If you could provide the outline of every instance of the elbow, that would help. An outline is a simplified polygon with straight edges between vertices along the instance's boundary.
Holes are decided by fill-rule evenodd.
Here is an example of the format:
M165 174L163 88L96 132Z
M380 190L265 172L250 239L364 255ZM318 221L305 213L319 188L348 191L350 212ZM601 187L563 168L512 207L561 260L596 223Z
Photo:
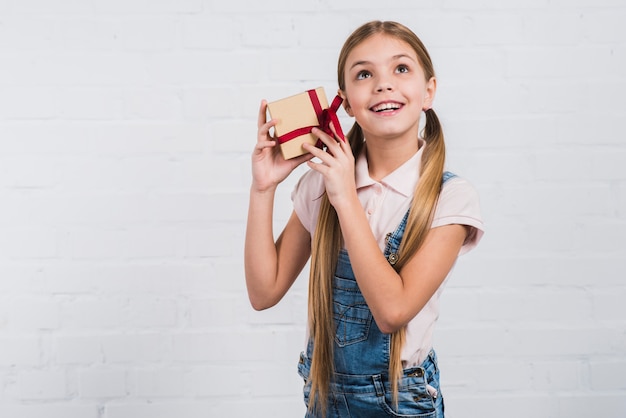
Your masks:
M403 328L408 322L403 315L397 312L390 312L385 315L376 321L378 327L382 333L387 334L392 334L397 331Z
M250 294L249 299L252 308L256 311L262 311L272 307L277 303L272 303L271 301L256 297L251 296Z
M392 334L397 331L401 329L403 325L401 326L397 326L393 324L389 324L385 323L380 325L379 326L380 331L384 334Z

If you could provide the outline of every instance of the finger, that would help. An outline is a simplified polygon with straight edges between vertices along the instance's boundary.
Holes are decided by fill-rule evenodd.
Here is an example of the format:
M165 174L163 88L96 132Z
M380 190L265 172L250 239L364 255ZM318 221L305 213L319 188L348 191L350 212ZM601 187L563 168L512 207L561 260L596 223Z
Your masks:
M340 150L339 143L341 142L327 134L319 128L313 128L312 133L316 136L327 146L328 152L334 155Z
M307 166L313 170L314 170L325 176L327 175L330 168L322 163L318 163L311 161L307 161Z
M273 147L276 145L276 142L272 140L259 140L255 146L255 149L257 149L261 150L266 148Z
M264 98L261 102L259 110L258 119L258 128L260 129L267 121L267 102Z
M323 160L329 156L329 154L323 150L317 147L312 144L307 143L303 143L302 148L314 157L315 157L319 158Z
M344 138L338 134L334 124L334 122L331 122L329 126L330 126L331 131L332 131L335 138L338 142L346 142Z
M278 119L271 119L271 120L263 124L259 127L258 136L259 140L261 140L261 138L265 138L269 136L269 132L271 128L275 126L279 121Z
M296 167L305 162L311 160L315 156L311 153L307 153L291 159L289 161Z

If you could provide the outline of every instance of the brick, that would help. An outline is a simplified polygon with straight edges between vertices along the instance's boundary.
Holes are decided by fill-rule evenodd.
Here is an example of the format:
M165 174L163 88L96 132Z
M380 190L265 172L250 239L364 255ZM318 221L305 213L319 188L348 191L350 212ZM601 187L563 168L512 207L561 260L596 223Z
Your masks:
M184 397L186 392L184 381L187 374L183 370L177 369L150 368L137 370L132 373L133 391L135 396L153 398L175 398Z
M546 7L550 2L547 0L533 0L529 1L517 0L509 1L505 3L499 2L496 0L482 0L474 1L470 3L464 2L461 0L445 0L443 8L455 10L483 10L487 9L506 10L542 9Z
M145 14L147 10L150 14L174 14L195 13L203 11L202 0L184 0L180 1L168 0L162 0L152 3L146 0L138 0L130 2L126 2L121 0L95 0L95 6L96 12L100 14Z
M61 325L61 309L60 302L49 296L30 296L24 295L24 296L12 298L8 304L8 326L15 331L21 330L38 331L58 329Z
M13 12L17 14L51 14L53 13L67 15L74 15L89 14L93 12L93 6L89 3L85 4L79 0L60 0L55 8L48 2L41 0L26 0L16 5L13 6Z
M0 29L0 48L4 50L35 50L52 46L52 41L55 30L55 23L53 19L30 16L29 18L15 17L4 22Z
M163 418L170 418L174 416L182 416L186 418L200 418L210 416L220 416L215 414L215 400L204 401L198 400L180 400L176 401L160 402L134 400L121 403L113 403L106 406L106 418L125 418L142 417Z
M494 256L483 258L471 253L463 257L458 261L453 274L453 278L447 286L471 286L475 287L500 285L517 287L526 286L540 286L544 285L592 287L597 286L597 278L601 277L605 286L619 286L623 284L623 280L620 274L626 261L604 254L592 254L585 251L576 254L575 259L568 254L555 255L538 254L534 255L513 253L496 257Z
M252 21L247 21L246 30L242 32L242 45L245 47L266 47L268 44L277 49L296 46L298 39L295 35L299 31L290 15L282 15L277 14L269 16L266 20L256 22Z
M469 393L475 392L496 394L505 392L522 391L526 391L530 389L532 381L533 369L527 362L521 361L506 360L480 361L471 362L461 362L456 361L445 365L442 372L446 383L442 390L445 397L445 387L449 384L453 386L462 387Z
M460 394L457 396L445 398L446 404L446 413L452 416L463 416L464 414L475 415L479 415L485 418L497 418L505 415L511 418L522 418L528 414L524 409L531 403L536 410L534 413L537 417L544 418L551 418L557 416L564 416L558 414L557 400L552 397L545 394L530 393L524 394L510 394L494 395L490 393L479 396L469 396L465 394ZM489 403L489 407L484 406Z
M97 368L79 372L79 396L84 399L95 398L101 399L104 398L118 398L126 396L128 392L126 383L127 379L127 372L124 370L102 369Z
M256 141L256 135L257 129L256 125L249 123L244 123L240 120L227 120L225 121L211 123L209 130L212 141L212 150L216 153L246 152L251 153Z
M535 78L562 79L565 73L569 79L598 76L600 77L608 75L607 69L611 59L611 50L608 46L588 47L563 47L559 48L542 46L535 48L521 48L509 51L506 60L507 69L506 76L517 78ZM581 56L587 57L584 61L579 60Z
M54 356L56 363L65 365L72 364L85 365L103 362L103 355L100 341L98 335L63 335L56 338L52 346L55 354Z
M122 327L127 321L128 315L127 300L123 297L112 297L106 298L90 296L85 296L70 300L66 300L61 305L61 320L64 328L77 330L84 329L114 329Z
M235 262L228 262L224 261L215 263L214 268L215 269L212 275L216 280L211 285L212 292L238 293L236 292L246 292L245 281L244 268L242 259ZM223 280L220 278L238 278L233 280Z
M186 50L182 51L175 50L171 52L156 54L146 59L143 65L149 69L149 80L157 84L186 85L207 85L209 76L213 84L223 85L231 83L250 83L249 74L250 65L255 68L255 72L264 73L269 64L269 58L264 54L255 50L210 52L205 50L197 51ZM230 65L216 66L215 62L228 62ZM219 79L219 83L214 82Z
M102 336L102 348L106 364L131 364L158 363L171 358L172 345L171 338L168 334L160 333L136 332L121 333L120 332Z
M14 156L7 158L3 158L1 162L5 171L3 182L6 186L18 189L49 189L58 185L65 176L65 172L67 164L71 164L71 159L64 158L44 157L35 157L28 159L18 156Z
M523 30L523 16L518 13L481 13L480 15L474 16L471 19L473 26L471 30L472 36L472 43L476 45L517 45L522 42Z
M212 16L187 16L181 23L181 35L183 48L188 49L227 51L241 47L242 43L241 38L245 36L242 32L242 22L239 20L227 15L214 15Z
M153 16L148 17L143 13L137 17L114 20L111 28L115 39L115 44L117 48L125 51L139 51L143 52L162 51L169 51L175 49L181 45L181 26L179 18L175 15ZM152 2L150 11L157 11L160 5L168 2L163 1L157 4ZM179 2L181 5L195 1L193 0ZM107 2L107 6L112 5L116 2ZM124 4L130 6L137 1Z
M175 328L178 322L179 310L177 302L170 298L158 298L144 296L146 297L136 297L131 299L129 305L130 312L129 319L130 324L141 329L154 328Z
M523 40L525 44L538 45L546 44L555 45L579 45L584 38L583 21L584 16L571 9L562 9L557 12L549 11L538 13L534 13L522 16L523 24Z
M585 365L582 361L576 360L565 360L556 358L551 360L532 360L532 384L534 389L541 392L550 392L555 390L570 391L577 391L585 389L585 375L584 373Z
M157 89L153 88L128 89L122 93L122 106L124 117L128 119L139 120L155 120L161 122L170 120L173 121L178 121L182 119L182 93L176 89Z
M50 19L56 23L55 30L51 36L53 48L66 51L109 51L117 48L117 28L115 21L101 18L95 15L84 15L79 18L71 18L60 21L57 19Z
M55 229L38 229L30 227L23 227L21 228L6 228L0 240L0 249L5 257L13 259L48 259L57 258L60 254L60 246L64 236Z
M223 100L223 98L237 97L239 93L236 89L226 86L217 86L215 87L199 87L187 88L182 91L182 99L183 115L186 120L197 120L201 121L212 120L241 116L243 115L236 114L237 108L235 100Z
M258 416L271 416L277 418L286 418L300 416L304 416L306 411L301 395L297 397L280 397L258 398L253 398L242 401L241 399L232 399L215 406L214 410L215 416L228 416L234 418L245 418L252 408ZM280 408L275 407L280 404Z
M120 243L123 243L128 235L127 232L119 230L103 230L99 229L85 230L81 229L72 231L68 233L66 238L67 254L73 258L78 259L115 259L123 255L123 251L120 247Z
M205 133L204 128L189 122L184 124L176 122L169 122L155 124L154 122L133 122L109 122L101 124L94 123L93 139L90 144L94 153L101 156L114 156L145 155L146 150L150 150L150 154L200 153L204 148L203 140Z
M45 86L32 87L16 85L17 86L6 88L6 92L0 96L0 113L5 120L41 120L50 119L59 116L58 108L61 104L59 97L61 91L57 88Z
M0 415L5 417L20 418L60 417L67 418L100 418L99 409L96 405L69 405L59 402L60 403L32 404L0 405Z
M214 228L210 229L196 229L184 232L185 242L185 255L188 257L225 257L233 255L233 241L230 237L231 232L224 228Z
M247 370L240 367L226 366L210 366L208 367L194 367L192 371L186 375L184 380L185 392L202 397L236 397L249 396L250 392L250 382L253 378Z
M124 233L124 239L119 244L123 256L129 259L147 259L156 258L163 259L176 257L177 253L176 230L161 228L157 229L151 228L134 228Z
M44 155L70 155L74 157L89 154L93 128L82 124L63 122L46 121L35 124L31 122L8 122L0 119L0 144L5 156L14 155L28 156L30 158L35 158Z
M251 379L251 395L254 397L264 397L269 398L283 396L290 396L296 399L302 396L302 391L304 384L302 379L295 370L292 363L288 362L284 365L280 366L269 365L260 367L258 373L263 376L263 379Z
M488 291L484 291L479 295L481 319L486 321L497 316L500 320L529 322L542 321L565 321L570 320L583 321L592 315L592 300L586 291L574 288L559 287L553 289L542 287L527 288L523 287L517 287L513 290L504 290L495 289ZM558 309L555 309L555 300L559 300Z
M67 88L63 89L64 100L57 105L58 117L70 120L102 120L121 119L123 115L123 95L121 90L116 88L111 88L91 87L87 86L78 88Z
M622 43L626 42L626 33L621 27L621 23L626 17L626 13L622 10L614 10L610 11L604 10L592 11L587 12L582 15L583 29L586 38L592 42L597 43Z
M26 367L42 366L42 345L39 336L17 336L15 335L7 336L0 337L0 366L5 367L13 367L17 368Z
M269 53L269 67L268 71L269 79L273 81L289 82L304 81L311 85L319 85L318 83L325 81L322 85L333 83L332 85L336 85L336 58L337 52L328 50L317 50L302 52L298 49L294 50L288 50L273 51ZM291 58L287 61L281 61L280 56L287 53ZM309 87L305 87L302 91L306 90ZM311 65L311 63L316 63L316 65Z
M626 309L623 304L624 296L626 296L626 287L608 287L598 288L591 291L594 311L594 318L598 320L617 320L626 321Z
M586 393L584 394L565 395L558 398L558 406L559 408L556 416L565 416L586 415L595 414L598 410L598 406L593 404L594 401L600 405L604 416L613 418L617 418L621 417L626 409L626 400L622 394L605 394L599 395Z
M626 389L626 383L621 377L626 370L626 362L622 359L618 359L614 360L595 360L590 363L591 383L591 388L595 390L605 390L609 391L614 390L622 390Z
M33 371L20 371L17 377L15 398L23 400L55 400L65 399L68 394L68 381L65 370L52 370L44 369Z
M263 5L253 2L243 1L245 2L237 1L228 2L218 1L211 1L212 11L227 14L234 12L240 12L243 5L245 5L247 13L255 14L259 13L274 14L277 12L284 13L309 12L318 10L321 6L316 2L298 2L298 3L287 0L272 0L271 2Z

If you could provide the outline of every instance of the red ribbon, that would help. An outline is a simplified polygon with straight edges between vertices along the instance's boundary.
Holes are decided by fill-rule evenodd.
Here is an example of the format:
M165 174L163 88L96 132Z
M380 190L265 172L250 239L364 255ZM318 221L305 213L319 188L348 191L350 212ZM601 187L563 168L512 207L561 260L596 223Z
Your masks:
M278 142L282 144L298 137L312 132L313 128L317 127L332 137L334 134L330 127L331 123L333 124L337 135L342 141L345 141L345 137L342 130L336 113L344 99L337 95L328 109L322 109L319 99L315 90L314 89L307 91L317 117L319 125L299 128L284 134L277 138ZM322 149L323 143L319 138L315 146Z

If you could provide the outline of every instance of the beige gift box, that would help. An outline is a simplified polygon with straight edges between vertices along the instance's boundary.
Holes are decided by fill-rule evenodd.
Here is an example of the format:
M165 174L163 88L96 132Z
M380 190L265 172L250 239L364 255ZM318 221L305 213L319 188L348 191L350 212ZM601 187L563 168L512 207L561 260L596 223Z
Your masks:
M315 145L319 139L304 128L314 127L319 125L318 115L312 102L311 96L308 91L302 93L269 103L267 107L271 118L281 120L275 126L275 136L279 141L282 154L285 159L290 159L306 153L301 144L308 143ZM314 89L322 109L327 109L329 106L323 87ZM291 139L282 142L280 138L288 134L295 135L299 129L302 133Z

